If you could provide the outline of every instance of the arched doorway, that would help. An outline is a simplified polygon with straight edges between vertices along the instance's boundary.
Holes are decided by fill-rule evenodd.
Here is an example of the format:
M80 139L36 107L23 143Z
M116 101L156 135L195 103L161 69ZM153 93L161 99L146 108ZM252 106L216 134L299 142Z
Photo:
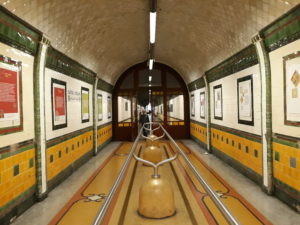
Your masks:
M189 138L189 105L188 90L181 76L174 70L168 66L160 63L155 63L155 68L150 72L145 61L144 62L133 66L126 70L119 78L114 88L113 95L113 119L114 139L121 141L130 141L134 140L138 132L139 125L138 123L140 114L143 108L147 111L151 121L160 122L175 139Z

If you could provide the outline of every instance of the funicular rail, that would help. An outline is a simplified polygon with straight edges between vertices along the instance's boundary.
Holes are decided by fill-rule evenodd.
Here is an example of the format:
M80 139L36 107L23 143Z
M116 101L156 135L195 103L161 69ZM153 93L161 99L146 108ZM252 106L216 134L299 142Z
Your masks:
M132 158L133 158L135 149L136 149L138 143L141 138L146 139L148 138L142 135L144 129L150 130L151 134L154 130L161 129L165 133L161 136L156 139L160 139L166 135L168 138L174 145L178 151L178 152L183 158L186 162L197 179L203 186L207 193L211 198L221 212L228 221L229 224L236 225L240 224L227 208L222 202L219 197L215 192L208 184L205 180L199 173L190 161L184 152L177 144L174 140L161 124L156 122L150 122L145 124L140 130L137 137L134 142L131 148L127 158L119 174L108 195L104 203L98 212L94 221L91 225L101 225L104 219L106 213L120 184L121 180L122 180ZM150 126L150 129L146 128ZM156 128L152 127L156 126Z

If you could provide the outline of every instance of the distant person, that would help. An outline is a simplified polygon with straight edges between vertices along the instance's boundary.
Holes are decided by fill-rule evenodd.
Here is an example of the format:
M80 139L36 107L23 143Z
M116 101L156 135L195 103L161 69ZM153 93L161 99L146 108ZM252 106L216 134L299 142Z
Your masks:
M145 110L142 110L139 121L140 125L141 123L142 128L144 124L149 122L149 118L148 115L147 115ZM145 129L143 129L143 134L144 136L148 136L148 131Z

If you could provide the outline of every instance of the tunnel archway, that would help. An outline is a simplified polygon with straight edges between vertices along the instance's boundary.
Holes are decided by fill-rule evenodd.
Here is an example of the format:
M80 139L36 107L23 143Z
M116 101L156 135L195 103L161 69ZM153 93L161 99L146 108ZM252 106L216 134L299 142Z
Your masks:
M161 63L155 63L155 68L151 71L149 71L146 61L132 66L125 71L119 78L114 86L113 95L113 121L114 139L121 141L130 141L134 140L137 134L139 126L139 115L144 108L147 111L150 121L160 122L174 138L178 139L189 138L189 99L188 90L186 85L180 74L170 67ZM149 81L149 76L151 76L151 81Z

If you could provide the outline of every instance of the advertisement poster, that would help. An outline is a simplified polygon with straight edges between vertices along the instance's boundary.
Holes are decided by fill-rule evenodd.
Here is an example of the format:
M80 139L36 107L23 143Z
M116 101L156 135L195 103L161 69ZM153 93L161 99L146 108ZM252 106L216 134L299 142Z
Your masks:
M98 121L101 121L103 118L103 113L102 106L103 108L102 103L102 95L100 94L98 94L98 102L97 100L98 104Z
M214 92L214 118L220 120L224 119L223 118L223 111L222 106L223 108L222 101L222 85L218 85L213 88Z
M243 124L250 125L254 125L253 114L253 97L252 88L253 90L252 83L252 75L250 75L245 77L237 79L238 107L238 123Z
M52 90L52 103L53 123L53 130L63 128L67 126L67 112L66 93L66 82L52 78L51 80Z
M82 87L81 90L81 113L82 123L87 122L89 122L89 89L84 87Z
M200 116L201 118L205 119L205 92L201 92L200 95Z
M300 52L296 52L296 53L290 55L284 58L285 84L285 124L289 125L300 126Z
M111 116L112 112L111 114L112 108L112 103L111 98L109 95L107 98L107 105L108 119L110 119L112 115Z
M5 62L0 59L0 130L1 128L0 134L3 134L17 131L22 130L21 112L20 95L21 95L20 91L21 63L17 63L9 59Z
M195 99L194 95L191 95L191 116L193 116L194 118L195 114Z

